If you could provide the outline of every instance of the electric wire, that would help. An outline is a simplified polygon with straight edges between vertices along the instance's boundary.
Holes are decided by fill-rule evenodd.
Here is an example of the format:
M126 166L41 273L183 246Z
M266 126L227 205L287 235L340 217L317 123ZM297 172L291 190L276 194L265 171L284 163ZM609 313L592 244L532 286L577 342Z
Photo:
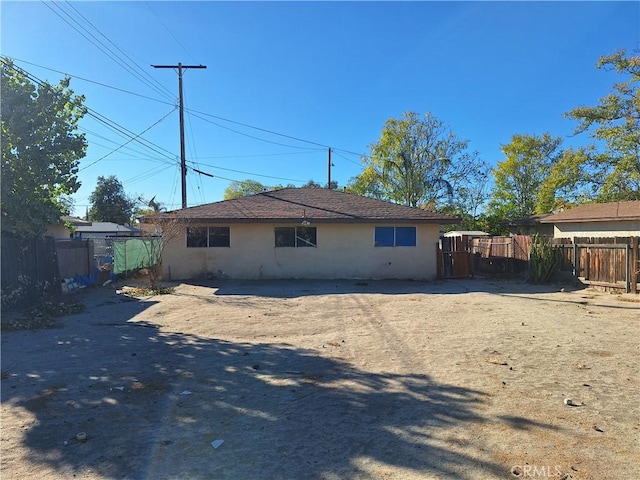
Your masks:
M175 111L177 107L174 106L173 110L139 134L134 134L115 122L105 117L89 108L87 108L87 114L113 131L130 139L122 145L100 158L79 170L83 170L91 166L123 148L133 141L137 141L143 146L152 150L164 157L166 160L152 159L159 162L165 162L170 163L157 172L151 172L150 176L152 176L178 164L173 153L152 143L140 138L148 130L159 123ZM306 140L286 134L281 134L277 132L259 127L253 126L221 117L190 109L186 109L189 114L189 122L192 115L202 120L229 131L261 141L287 147L301 149L316 152L321 150L317 148L311 148L285 144L271 141L244 133L219 124L203 117L217 118L218 119L267 133L326 148L330 148L323 144ZM287 181L291 182L304 183L302 180L258 174L239 170L229 169L204 164L201 162L190 161L191 165L203 165L213 168L230 171L246 175ZM340 157L354 164L360 165L337 152L342 152L353 155L357 155L361 157L368 158L367 156L346 150L337 148L332 148L333 152ZM18 69L30 79L41 86L46 84L42 81L22 68L14 66ZM241 181L240 180L223 177L215 174L215 178L235 182ZM199 178L201 187L200 193L204 202L202 181L199 175ZM207 173L191 167L190 168L200 174L208 175ZM115 89L139 96L140 95L120 89ZM303 152L287 152L284 154L298 154ZM163 103L168 103L148 97L144 97ZM283 155L281 154L264 154L264 156L275 155ZM246 155L245 157L258 156L262 155ZM102 86L109 87L109 86L95 82ZM160 152L158 149L163 150L167 153ZM106 141L112 141L103 137ZM136 181L135 176L133 181ZM40 66L35 64L31 65ZM82 79L86 81L90 80ZM192 132L192 127L190 122Z
M94 165L117 151L128 144L136 140L151 129L160 123L175 111L175 107L174 109L158 120L141 132L135 136L130 138L129 140L98 159L87 165L77 171L81 171L86 169Z
M58 2L47 2L42 0L42 3L67 24L104 54L126 71L133 76L161 95L170 98L174 97L171 93L155 79L145 71L138 67L142 72L142 74L135 71L132 67L107 45L103 42L87 28ZM119 48L74 8L66 2L69 7L74 11L97 32L105 38L110 43L122 52L123 51ZM124 55L131 61L127 54ZM145 74L149 77L145 79ZM63 17L64 14L67 18ZM138 65L133 62L134 65Z
M325 148L331 148L333 152L341 152L363 158L371 158L367 155L340 148L330 147L324 144L299 138L291 135L281 133L268 129L251 125L204 112L185 108L185 113L199 114L248 128L260 131L274 135L292 139L305 143L307 143ZM37 64L14 57L6 56L6 58L19 61L23 63L64 75L72 78L90 83L156 102L174 106L176 102L171 102L147 96L134 92L92 80L73 74ZM195 116L216 126L230 130L234 133L270 143L275 143L260 138L249 135L239 131L230 129L219 124L202 118L195 114ZM298 145L291 148L301 148ZM282 144L276 143L277 145L286 146ZM350 161L355 164L357 162Z
M195 61L195 63L199 63L194 57L184 46L163 21L156 11L152 8L150 2L145 1L145 3L149 9L155 16L169 34L173 39L182 49L187 55L191 57L191 59Z

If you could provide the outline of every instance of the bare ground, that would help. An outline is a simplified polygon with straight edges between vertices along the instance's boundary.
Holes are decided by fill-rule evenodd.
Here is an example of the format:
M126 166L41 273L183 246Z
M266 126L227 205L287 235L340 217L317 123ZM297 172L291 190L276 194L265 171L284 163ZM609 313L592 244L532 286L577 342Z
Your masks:
M88 311L62 319L60 328L6 332L2 336L1 478L156 479L506 479L513 478L640 479L639 343L640 304L619 296L587 290L563 291L516 282L467 280L442 282L223 282L177 285L175 294L135 299L109 289L95 289L80 296ZM78 432L86 432L86 441L75 439ZM564 404L568 398L579 407Z

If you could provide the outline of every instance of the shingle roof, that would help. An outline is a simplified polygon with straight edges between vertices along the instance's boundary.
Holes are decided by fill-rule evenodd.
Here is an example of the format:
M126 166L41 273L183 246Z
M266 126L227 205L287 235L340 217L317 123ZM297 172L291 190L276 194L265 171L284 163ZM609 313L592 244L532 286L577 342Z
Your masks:
M640 221L640 200L636 201L627 201L604 203L586 204L552 215L540 220L541 223L578 223L591 222L614 221Z
M140 230L136 228L117 224L112 222L90 222L90 224L77 227L76 231L83 233L104 233L127 232L139 232Z
M404 206L340 191L318 188L287 188L178 210L174 212L178 218L193 221L222 221L239 223L280 221L281 222L299 222L304 218L312 222L322 223L337 222L364 223L374 221L383 221L403 223L429 223L444 224L457 223L458 219L448 215L421 209Z

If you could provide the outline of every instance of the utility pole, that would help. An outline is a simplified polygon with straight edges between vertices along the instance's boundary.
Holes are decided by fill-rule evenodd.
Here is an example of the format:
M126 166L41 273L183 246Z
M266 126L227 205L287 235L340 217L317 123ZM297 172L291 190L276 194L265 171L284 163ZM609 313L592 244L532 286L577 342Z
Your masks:
M184 118L183 95L183 70L191 68L204 69L208 67L201 65L183 65L179 62L178 65L152 65L153 68L167 68L178 69L179 90L179 109L180 131L180 146L181 168L182 205L182 208L187 208L186 183L186 173L187 175L185 148L184 133Z
M328 178L327 189L331 189L331 169L332 165L331 160L331 149L329 146L328 151Z

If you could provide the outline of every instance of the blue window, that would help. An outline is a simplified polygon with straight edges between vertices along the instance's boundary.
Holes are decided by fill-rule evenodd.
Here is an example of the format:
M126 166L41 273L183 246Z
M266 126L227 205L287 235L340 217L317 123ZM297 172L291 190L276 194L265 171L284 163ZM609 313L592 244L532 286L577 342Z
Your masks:
M375 247L381 247L416 246L416 227L375 227Z
M394 227L375 227L375 247L383 247L385 246L390 247L394 247Z
M416 246L416 227L396 227L396 246Z

